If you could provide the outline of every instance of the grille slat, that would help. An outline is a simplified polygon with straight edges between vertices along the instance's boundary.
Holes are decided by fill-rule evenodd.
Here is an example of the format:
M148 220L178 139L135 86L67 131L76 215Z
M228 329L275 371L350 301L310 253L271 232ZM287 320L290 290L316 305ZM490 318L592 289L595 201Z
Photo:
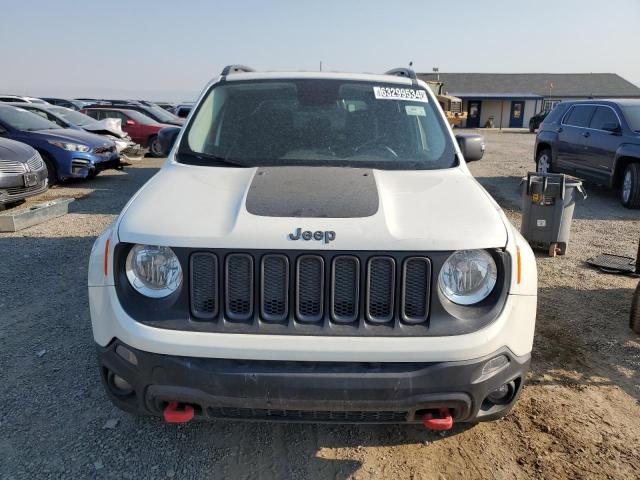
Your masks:
M367 283L368 288L367 295L367 316L368 320L374 323L386 323L391 321L394 317L395 283L395 262L393 258L387 257L374 257L369 260Z
M196 253L191 256L190 264L191 286L190 292L191 298L191 307L192 313L196 318L205 319L212 319L218 314L218 261L216 255L209 253Z
M402 422L406 421L407 415L407 411L346 411L298 410L270 409L239 408L235 407L210 407L206 409L208 416L216 418L238 418L245 419L256 418L276 420L291 420L321 422L370 422L374 423L379 422Z
M296 316L299 321L304 322L317 322L321 320L323 316L324 288L324 261L322 257L314 255L303 255L298 259L296 273L297 271L296 306Z
M284 321L287 317L288 313L289 293L289 264L287 256L276 254L271 254L263 256L261 270L261 317L267 321Z
M340 323L348 323L356 321L358 317L360 270L360 264L357 257L349 256L339 256L333 259L332 278L331 286L332 288L332 298L331 311L333 320Z
M25 164L21 162L16 161L4 160L0 160L0 173L11 174L18 174L25 173L26 169L25 168Z
M410 323L418 323L426 321L429 310L430 280L431 276L431 263L429 259L425 257L415 257L405 260L403 268L402 303L401 314L403 321Z
M227 317L232 320L244 321L252 319L253 314L253 294L254 288L253 261L253 257L248 254L231 254L227 256L225 268L225 312Z
M43 168L43 161L41 157L37 152L36 155L35 155L27 161L27 165L28 165L31 171L37 171Z

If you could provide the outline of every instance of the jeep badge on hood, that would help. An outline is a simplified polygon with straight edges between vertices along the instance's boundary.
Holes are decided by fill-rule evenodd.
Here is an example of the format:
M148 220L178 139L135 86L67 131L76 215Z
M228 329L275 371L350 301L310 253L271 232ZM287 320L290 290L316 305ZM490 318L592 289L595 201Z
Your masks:
M313 232L309 231L304 231L303 232L301 228L297 228L294 232L289 234L288 236L290 240L300 240L301 238L306 241L312 240L323 241L323 243L327 244L334 240L337 234L333 231L317 231Z

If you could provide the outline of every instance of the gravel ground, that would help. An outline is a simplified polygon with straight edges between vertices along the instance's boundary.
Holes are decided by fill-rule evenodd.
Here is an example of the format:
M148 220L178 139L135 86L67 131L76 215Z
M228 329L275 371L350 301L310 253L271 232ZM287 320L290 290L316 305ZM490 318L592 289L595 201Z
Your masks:
M640 212L624 210L613 193L588 184L589 200L578 204L568 256L552 259L539 253L540 298L532 370L526 390L511 414L501 421L469 427L457 426L445 434L430 433L418 427L293 425L229 422L206 422L171 427L154 418L135 418L116 409L108 401L99 382L93 349L86 289L86 270L89 251L97 234L114 219L129 197L160 167L162 160L145 159L122 172L106 172L92 181L66 184L36 199L74 196L68 215L13 234L0 234L0 471L0 479L45 478L360 478L639 478L640 465L640 339L627 328L631 294L638 280L595 272L583 261L601 251L634 256L640 232ZM486 158L471 165L472 172L505 209L512 223L520 225L518 181L532 166L533 135L488 132Z

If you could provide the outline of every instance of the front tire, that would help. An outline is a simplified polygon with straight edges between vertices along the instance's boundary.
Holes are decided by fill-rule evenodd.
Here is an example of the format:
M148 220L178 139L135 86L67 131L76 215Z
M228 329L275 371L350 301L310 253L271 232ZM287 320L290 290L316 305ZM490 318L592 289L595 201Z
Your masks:
M149 150L150 153L152 157L158 158L163 156L163 150L161 144L157 135L153 135L155 136L150 137L148 142Z
M59 179L56 168L53 162L50 157L46 153L40 152L42 158L47 168L48 176L48 186L50 187L54 185L59 182Z
M620 192L620 200L623 206L627 208L634 209L640 208L640 163L630 163L624 170Z
M552 167L551 158L551 150L545 149L539 152L536 159L536 171L539 173L553 173Z

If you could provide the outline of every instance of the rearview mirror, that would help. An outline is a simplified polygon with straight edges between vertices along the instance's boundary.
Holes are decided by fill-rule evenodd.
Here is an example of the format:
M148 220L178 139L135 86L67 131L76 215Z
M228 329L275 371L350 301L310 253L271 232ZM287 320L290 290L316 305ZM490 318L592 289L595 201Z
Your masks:
M608 122L603 124L602 123L601 129L612 133L619 133L621 132L621 128L619 124L615 122Z
M181 129L180 127L166 127L159 130L158 134L158 138L164 155L168 156L172 148Z
M464 159L468 162L475 161L482 159L485 149L485 140L483 136L478 134L459 134L455 136Z
M129 119L127 120L126 121L126 125L132 126L136 124L134 120Z

